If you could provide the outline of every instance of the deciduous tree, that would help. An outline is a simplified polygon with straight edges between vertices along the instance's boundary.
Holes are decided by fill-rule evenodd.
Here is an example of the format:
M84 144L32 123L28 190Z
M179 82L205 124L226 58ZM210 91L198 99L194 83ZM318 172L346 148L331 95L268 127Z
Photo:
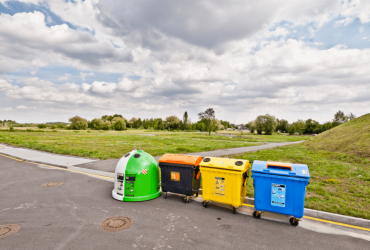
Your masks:
M214 112L213 108L208 108L207 110L198 114L198 118L205 124L206 128L209 133L210 136L211 134L212 129L213 131L214 122L216 118L215 117L215 110Z
M119 117L117 117L112 120L113 121L112 126L113 129L118 131L125 130L126 130L126 123L124 119Z
M88 123L87 125L87 120L78 116L75 116L71 118L70 117L69 122L71 122L70 126L68 126L72 129L79 130L86 130Z

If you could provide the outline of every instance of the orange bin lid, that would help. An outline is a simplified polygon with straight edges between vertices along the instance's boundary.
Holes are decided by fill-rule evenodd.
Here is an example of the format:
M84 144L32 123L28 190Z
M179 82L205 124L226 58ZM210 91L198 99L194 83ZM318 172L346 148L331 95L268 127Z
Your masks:
M198 166L201 161L202 161L203 157L199 156L187 155L169 154L164 154L159 160L159 162L166 163L171 163L189 165Z

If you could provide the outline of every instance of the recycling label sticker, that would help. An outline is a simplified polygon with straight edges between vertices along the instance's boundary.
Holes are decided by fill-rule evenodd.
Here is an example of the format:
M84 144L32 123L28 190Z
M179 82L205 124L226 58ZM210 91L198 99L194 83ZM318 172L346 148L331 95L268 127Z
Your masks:
M271 202L271 204L272 206L285 207L286 189L286 185L280 184L272 184Z
M171 181L180 181L180 172L175 172L171 171Z
M215 177L215 194L224 196L225 194L225 178L221 177Z
M117 194L122 196L123 194L123 186L124 174L122 173L117 173Z

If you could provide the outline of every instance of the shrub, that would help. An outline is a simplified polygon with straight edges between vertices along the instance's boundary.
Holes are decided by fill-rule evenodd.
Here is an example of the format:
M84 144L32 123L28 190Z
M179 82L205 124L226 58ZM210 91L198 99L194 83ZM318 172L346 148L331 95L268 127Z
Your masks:
M107 130L111 129L111 122L107 120L103 123L102 128L103 130Z
M13 126L11 125L9 129L10 132L13 132L14 130Z
M116 119L115 117L113 124L112 123L112 128L115 130L121 131L122 130L126 130L126 124L123 118L120 118Z
M295 127L293 126L292 125L289 129L289 133L290 135L294 135L296 131Z
M97 118L93 119L90 123L90 128L92 129L99 130L103 129L103 121L101 119Z
M45 124L37 124L37 126L39 129L43 129L47 128L47 125Z
M76 116L69 119L69 120L71 123L69 127L70 129L81 130L86 130L87 126L87 120L78 116Z
M57 128L64 129L68 128L67 127L67 125L61 123L57 125Z

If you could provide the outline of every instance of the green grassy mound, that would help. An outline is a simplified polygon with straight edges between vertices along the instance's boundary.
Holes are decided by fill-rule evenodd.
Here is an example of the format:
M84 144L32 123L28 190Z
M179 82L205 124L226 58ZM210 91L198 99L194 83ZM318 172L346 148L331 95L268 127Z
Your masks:
M306 141L304 144L314 151L323 150L332 152L343 153L348 155L352 155L360 157L370 158L370 114L367 114L327 131L321 134Z

